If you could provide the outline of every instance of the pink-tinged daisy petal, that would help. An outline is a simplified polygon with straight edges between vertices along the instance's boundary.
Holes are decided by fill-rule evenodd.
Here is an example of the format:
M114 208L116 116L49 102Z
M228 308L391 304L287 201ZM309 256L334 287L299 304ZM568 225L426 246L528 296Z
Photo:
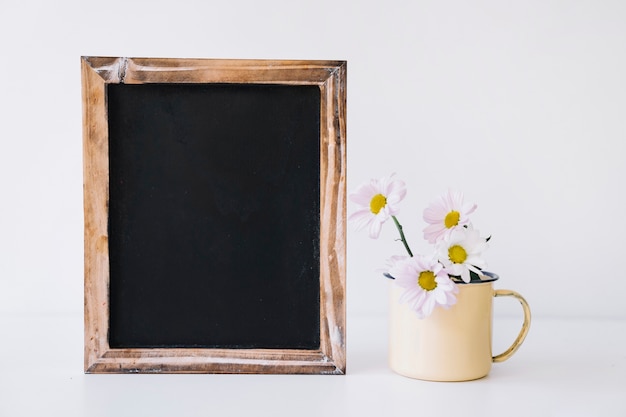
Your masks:
M444 225L438 224L431 224L424 229L424 234L427 235L440 235L444 233L445 233L446 229Z
M388 197L388 201L395 204L403 200L406 195L407 189L406 191L406 186L404 182L400 180L395 180L390 183L387 188L386 193Z
M404 291L399 298L399 302L402 303L406 303L412 305L416 305L419 301L419 293L410 291Z
M368 182L367 184L363 184L357 188L354 192L349 195L350 200L359 205L369 208L370 203L372 196L378 193L377 189L370 184Z
M348 220L354 224L355 230L359 231L368 225L372 220L372 218L369 214L369 210L364 209L360 209L349 216Z
M373 239L377 239L379 236L382 226L383 222L380 222L378 219L374 218L372 222L371 220L369 231L369 237Z
M433 257L418 256L403 259L396 262L390 270L390 274L396 278L395 284L404 289L399 301L406 304L419 318L428 317L437 306L447 307L457 302L454 295L458 290L455 285L448 277L442 265Z
M354 214L349 217L350 221L355 223L357 231L369 226L369 236L374 239L379 237L382 225L392 216L396 215L399 209L398 205L404 198L406 194L406 187L403 181L394 179L392 175L378 179L373 179L357 187L355 191L349 195L349 200L358 205Z
M448 192L446 201L448 202L450 208L451 207L461 207L463 204L463 194L460 192L449 190Z
M416 312L423 317L424 315L423 308L428 298L427 298L425 293L421 292L414 292L413 298L411 302L406 303L411 309L412 310Z
M458 288L454 283L454 290L452 291L446 292L446 294L447 300L444 306L444 308L448 308L456 303L456 294L458 294Z
M434 298L437 303L438 304L442 305L446 304L447 299L446 294L445 292L441 291L434 293Z
M443 203L439 201L435 201L428 207L424 210L423 214L424 220L428 223L433 224L440 223L441 217L446 215L448 211L447 207Z
M392 268L393 268L395 264L407 258L407 256L393 255L395 256L392 256L386 260L386 267L384 268L380 268L376 269L376 272L382 274L387 274L391 275L395 280L397 278L390 274L391 267Z
M422 307L422 312L425 317L430 316L435 306L435 301L436 303L435 297L428 297L425 301L423 306Z
M438 225L439 227L432 227L428 226L424 230L424 238L430 243L437 243L443 239L455 229L465 226L469 223L469 215L474 212L477 206L474 204L463 203L463 193L448 190L447 194L441 196L433 202L424 210L423 215L424 220L430 225Z
M463 212L467 215L472 214L477 208L477 204L470 203L466 203L462 205L462 208Z

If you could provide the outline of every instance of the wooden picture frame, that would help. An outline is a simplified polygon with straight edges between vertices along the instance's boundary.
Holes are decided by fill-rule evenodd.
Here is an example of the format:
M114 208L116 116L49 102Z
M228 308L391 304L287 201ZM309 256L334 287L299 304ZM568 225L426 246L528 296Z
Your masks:
M84 203L85 311L84 369L86 373L278 373L301 374L345 374L346 366L345 338L346 334L345 298L346 128L346 61L332 61L230 60L81 57L83 119ZM108 85L230 85L315 86L319 90L319 241L319 344L316 348L259 348L175 346L137 347L111 347L109 342L110 324L110 245L109 240L110 178Z

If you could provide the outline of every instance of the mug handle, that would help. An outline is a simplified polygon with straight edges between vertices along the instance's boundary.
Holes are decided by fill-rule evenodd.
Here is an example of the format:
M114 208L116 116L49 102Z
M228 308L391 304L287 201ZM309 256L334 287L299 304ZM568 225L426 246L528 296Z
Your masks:
M491 358L494 363L505 361L510 358L517 350L521 345L525 338L530 328L531 316L529 305L525 299L517 292L509 290L500 289L494 291L494 297L499 297L510 296L516 298L521 304L524 314L524 321L521 329L516 339L510 347L504 352Z

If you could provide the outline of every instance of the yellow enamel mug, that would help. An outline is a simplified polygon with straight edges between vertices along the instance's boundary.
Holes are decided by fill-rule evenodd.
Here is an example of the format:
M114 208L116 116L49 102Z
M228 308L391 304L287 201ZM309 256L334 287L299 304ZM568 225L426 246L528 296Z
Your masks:
M448 309L437 307L429 317L420 320L406 305L397 302L403 290L392 282L390 294L389 353L389 366L396 373L413 378L434 381L462 381L478 379L488 375L493 362L501 362L512 356L522 343L529 330L531 317L529 305L520 294L509 290L494 290L493 282L498 279L497 275L489 273L481 283L458 284L457 303ZM492 356L492 315L493 297L510 296L516 298L521 304L524 314L524 322L516 339L506 351L496 356Z

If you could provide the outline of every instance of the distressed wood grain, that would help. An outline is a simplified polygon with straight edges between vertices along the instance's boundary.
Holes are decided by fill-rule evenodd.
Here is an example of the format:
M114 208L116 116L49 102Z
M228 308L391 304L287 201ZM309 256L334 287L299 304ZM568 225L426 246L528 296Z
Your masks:
M281 373L304 374L344 374L346 370L346 299L345 226L346 200L346 61L227 60L97 57L81 57L82 86L84 182L85 316L84 369L86 373ZM320 132L320 344L319 350L275 349L240 349L168 348L112 349L108 342L109 316L108 294L109 278L108 214L109 182L108 126L106 107L106 87L107 83L239 83L305 85L318 85L321 93Z

